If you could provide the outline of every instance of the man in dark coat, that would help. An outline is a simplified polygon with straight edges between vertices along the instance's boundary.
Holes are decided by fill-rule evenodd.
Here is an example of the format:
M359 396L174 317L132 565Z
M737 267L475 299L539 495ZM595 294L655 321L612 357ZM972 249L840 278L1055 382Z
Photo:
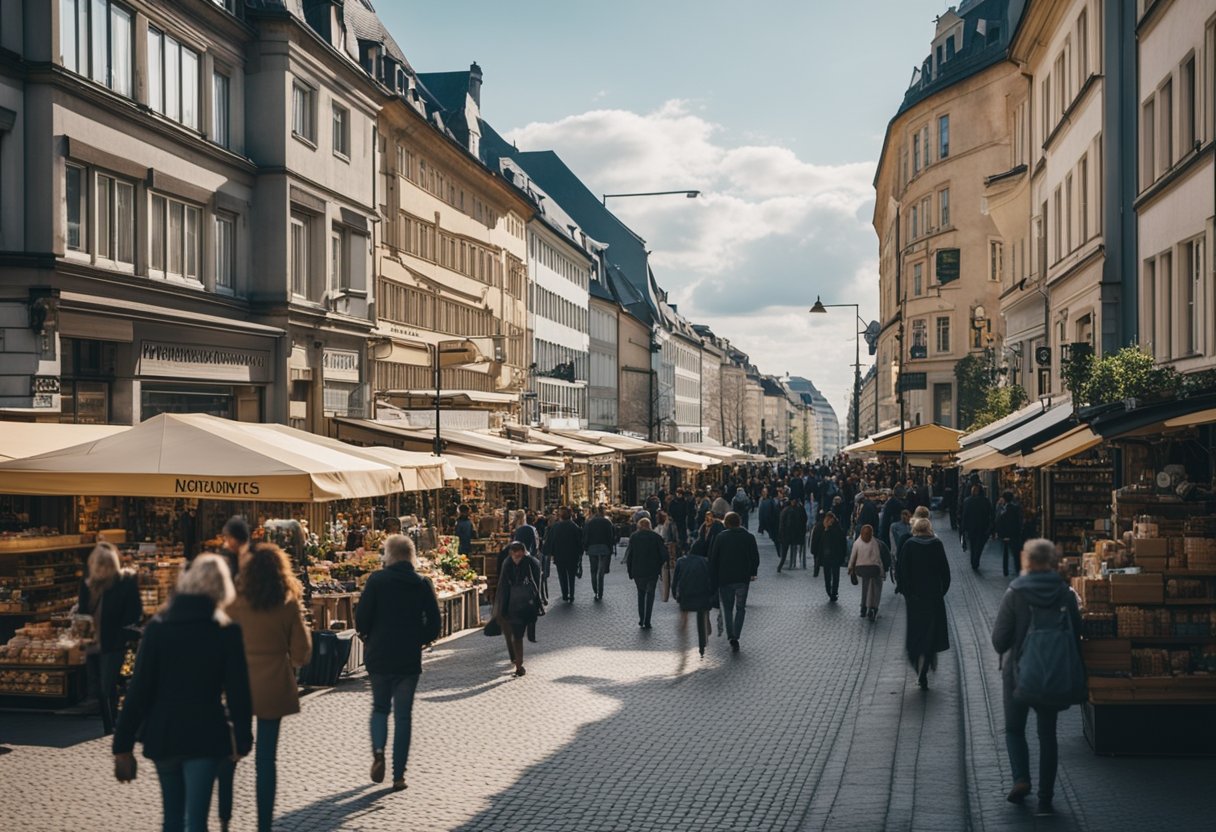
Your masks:
M796 554L798 547L805 545L805 540L807 528L807 516L801 500L791 499L780 514L778 536L778 546L780 558L776 571L781 572L788 555L792 569L795 565Z
M978 571L982 553L992 529L992 507L987 498L983 495L981 486L977 484L971 487L971 495L964 501L962 516L962 528L967 540L972 570Z
M928 518L917 518L912 525L912 536L904 541L895 559L898 592L904 595L906 602L906 649L909 660L918 671L920 688L928 689L928 671L936 668L937 653L949 649L948 626L944 598L949 588L951 579L949 566L942 541L934 536Z
M371 679L373 719L372 723L373 753L372 780L380 783L384 776L384 752L388 734L388 715L393 710L395 731L392 765L394 789L403 789L411 738L413 702L421 671L421 648L438 638L441 626L440 609L431 581L414 571L414 541L403 535L392 535L385 540L386 567L372 574L364 586L356 612L356 630L365 640L365 664Z
M604 505L597 505L594 510L594 515L582 526L583 546L589 558L594 600L602 600L604 589L604 576L608 570L616 541L616 532L611 521L605 515Z
M1065 610L1071 621L1073 634L1079 641L1082 623L1074 593L1055 569L1056 545L1045 538L1027 542L1020 555L1026 572L1011 583L1003 599L993 628L992 643L997 652L1003 654L1003 691L1006 741L1014 782L1013 788L1007 796L1008 802L1019 803L1031 793L1029 749L1024 735L1031 706L1017 702L1014 696L1016 667L1034 614L1031 607L1046 608L1054 616L1057 610ZM1056 708L1035 707L1040 757L1040 780L1038 790L1038 816L1053 815L1052 805L1058 761L1056 730L1058 712Z
M647 520L643 520L638 523L639 528L630 538L626 554L626 564L628 576L635 581L637 588L639 620L639 627L651 630L651 617L654 604L657 582L662 570L668 559L667 547L661 536L651 529L651 523Z
M825 587L830 602L835 603L838 599L839 578L840 570L848 558L848 544L843 526L833 512L825 512L823 519L823 525L816 527L816 534L812 534L812 553L816 559L817 569L823 568Z
M859 530L862 526L869 525L875 530L880 527L880 518L879 511L875 503L867 497L863 497L858 513L857 527Z
M582 530L571 520L572 514L569 508L562 508L560 512L560 520L548 530L544 543L545 555L552 558L557 569L563 600L573 604L575 587L583 551L583 539Z
M1005 491L1002 496L1002 505L997 515L994 525L995 534L1002 543L1002 560L1004 576L1009 576L1011 563L1015 574L1018 570L1020 553L1022 548L1023 522L1022 510L1012 491Z
M683 489L678 488L670 504L668 512L669 520L674 523L679 540L681 550L687 546L687 525L692 509Z
M886 542L890 540L890 529L892 524L899 521L904 507L903 502L897 494L892 494L883 505L879 523L879 540Z
M733 652L739 652L739 638L744 621L750 582L757 578L759 563L759 554L755 537L743 527L739 514L732 512L727 514L724 522L725 530L716 536L710 551L710 575L722 607L726 630Z
M761 498L758 509L758 523L757 534L768 533L776 545L778 538L780 509L775 495L766 488L761 491Z

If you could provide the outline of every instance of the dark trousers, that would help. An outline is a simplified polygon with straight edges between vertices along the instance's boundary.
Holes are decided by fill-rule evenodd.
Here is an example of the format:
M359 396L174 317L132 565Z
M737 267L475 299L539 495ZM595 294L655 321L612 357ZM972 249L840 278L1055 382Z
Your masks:
M602 597L604 589L604 576L612 555L589 555L591 579L594 597Z
M972 569L978 569L980 563L980 559L988 539L988 534L983 531L978 532L972 531L967 531L968 547Z
M125 656L125 650L89 654L86 659L86 669L89 688L92 695L97 699L102 720L104 733L108 735L113 733L118 711L118 685L122 666Z
M162 832L206 832L212 792L221 758L194 758L188 759L175 758L154 761L162 796L163 816Z
M690 613L695 617L698 640L699 652L703 657L708 641L708 637L710 633L710 610L703 610ZM684 634L686 633L688 611L681 611L681 643L683 643Z
M737 640L740 636L746 613L746 603L750 585L749 581L724 585L719 588L719 598L725 621L726 634L729 639Z
M282 720L257 718L256 723L257 730L255 746L255 787L257 814L257 827L260 832L271 832L277 784L277 747ZM230 759L222 759L218 769L218 815L221 820L230 821L233 815L233 785L236 763Z
M835 565L822 565L824 578L825 588L830 599L834 599L838 596L841 566Z
M544 604L548 604L548 579L550 575L551 567L550 558L538 553L536 556L540 562L542 567L541 580L539 587L541 600Z
M1012 571L1016 574L1020 569L1020 556L1022 545L1021 541L1013 539L1002 538L1002 556L1003 574L1007 577L1010 573L1011 561L1012 563Z
M1013 700L1010 690L1006 687L1004 695L1005 726L1006 742L1014 783L1031 783L1029 749L1025 734L1030 708ZM1058 765L1058 745L1056 733L1058 710L1035 708L1040 757L1039 764L1039 784L1037 793L1040 800L1051 800L1054 794L1054 787Z
M388 739L388 718L391 710L394 718L394 733L392 753L392 771L394 780L403 778L407 766L412 734L412 709L420 673L401 675L370 673L373 700L370 729L373 750L384 750Z
M647 626L651 625L651 618L654 605L658 576L647 578L635 578L634 581L637 588L637 595L639 619L639 624Z
M573 600L578 571L581 558L577 559L563 560L558 560L556 564L563 599Z

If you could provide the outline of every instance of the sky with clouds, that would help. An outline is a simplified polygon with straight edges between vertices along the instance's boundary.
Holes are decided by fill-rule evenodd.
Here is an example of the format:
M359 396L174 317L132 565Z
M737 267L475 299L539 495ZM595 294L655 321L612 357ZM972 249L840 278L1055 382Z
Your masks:
M748 4L718 0L617 0L607 3L518 0L506 6L490 0L372 0L417 71L463 70L475 59L484 70L483 116L523 150L555 149L595 193L699 189L701 198L663 197L611 201L610 207L649 244L655 276L690 321L707 324L749 354L763 373L806 375L826 394L843 422L851 395L854 332L851 308L810 317L806 311L818 295L827 303L859 303L866 322L877 315L877 241L872 228L873 176L884 132L931 40L934 17L948 7L940 0L755 0ZM862 343L863 373L870 362Z

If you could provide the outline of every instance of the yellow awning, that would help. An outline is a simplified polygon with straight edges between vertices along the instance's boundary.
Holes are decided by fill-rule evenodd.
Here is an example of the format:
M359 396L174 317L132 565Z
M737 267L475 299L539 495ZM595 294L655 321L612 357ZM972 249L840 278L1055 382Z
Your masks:
M1050 466L1083 452L1101 443L1102 439L1087 426L1081 425L1056 438L1038 446L1030 453L1022 456L1019 466L1029 468L1037 468Z
M1206 424L1216 422L1216 408L1202 410L1194 413L1165 420L1164 427L1171 428L1185 427Z
M930 454L945 455L959 452L959 439L963 432L935 424L924 424L903 430L902 451L908 454ZM864 453L893 453L897 454L901 452L901 433L896 430L858 450Z

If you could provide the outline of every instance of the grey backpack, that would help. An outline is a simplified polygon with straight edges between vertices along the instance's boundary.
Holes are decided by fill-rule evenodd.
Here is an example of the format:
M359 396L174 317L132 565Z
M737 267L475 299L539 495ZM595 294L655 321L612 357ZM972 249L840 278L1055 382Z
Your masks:
M1013 698L1022 705L1062 710L1086 700L1087 692L1085 671L1072 621L1063 591L1051 605L1030 605L1031 622L1015 662Z

